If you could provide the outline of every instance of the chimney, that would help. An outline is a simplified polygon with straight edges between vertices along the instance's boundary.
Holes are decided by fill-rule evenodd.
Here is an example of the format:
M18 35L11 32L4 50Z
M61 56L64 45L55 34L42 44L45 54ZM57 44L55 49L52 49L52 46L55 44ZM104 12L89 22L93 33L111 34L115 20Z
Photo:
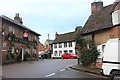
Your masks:
M103 2L100 0L97 1L95 0L94 1L91 5L91 12L92 14L102 9L103 7Z
M120 0L115 0L115 2L119 2Z
M19 13L16 13L15 17L14 18L15 21L19 23L23 24L22 20L23 19L19 17Z
M59 34L56 32L55 37L56 38Z

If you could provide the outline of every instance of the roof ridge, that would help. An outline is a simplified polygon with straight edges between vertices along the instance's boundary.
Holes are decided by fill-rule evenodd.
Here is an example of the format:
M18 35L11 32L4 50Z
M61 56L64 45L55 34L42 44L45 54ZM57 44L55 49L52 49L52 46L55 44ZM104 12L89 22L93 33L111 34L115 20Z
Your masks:
M29 28L24 25L19 23L12 19L4 15L0 15L0 17L8 21L17 25L30 31L40 36L41 36L41 35Z
M69 34L71 33L74 33L76 31L71 31L73 32L62 33L64 34L60 34L57 36Z

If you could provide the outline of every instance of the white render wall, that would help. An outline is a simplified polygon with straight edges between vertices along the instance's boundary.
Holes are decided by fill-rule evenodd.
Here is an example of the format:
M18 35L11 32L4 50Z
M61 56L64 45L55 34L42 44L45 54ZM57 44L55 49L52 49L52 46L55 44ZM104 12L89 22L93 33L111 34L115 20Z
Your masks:
M66 50L69 52L69 50L72 50L74 54L75 52L75 42L72 42L72 47L69 47L69 42L67 42L67 47L64 47L64 43L62 43L62 48L59 48L59 43L57 43L57 48L54 48L54 43L53 46L53 52L52 57L62 57L60 56L59 55L59 51L62 51L62 55L63 54L65 49ZM57 51L57 56L55 56L55 51Z

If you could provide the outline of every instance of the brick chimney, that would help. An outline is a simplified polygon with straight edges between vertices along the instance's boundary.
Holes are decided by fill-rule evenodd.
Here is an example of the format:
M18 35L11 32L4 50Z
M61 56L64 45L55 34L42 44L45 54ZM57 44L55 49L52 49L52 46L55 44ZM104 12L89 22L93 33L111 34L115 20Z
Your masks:
M94 1L91 5L91 14L92 14L102 9L103 7L103 2L100 0L97 1L95 0Z
M19 23L23 24L22 18L19 17L19 13L16 13L15 17L14 18L15 21Z
M56 32L55 37L56 38L59 34Z

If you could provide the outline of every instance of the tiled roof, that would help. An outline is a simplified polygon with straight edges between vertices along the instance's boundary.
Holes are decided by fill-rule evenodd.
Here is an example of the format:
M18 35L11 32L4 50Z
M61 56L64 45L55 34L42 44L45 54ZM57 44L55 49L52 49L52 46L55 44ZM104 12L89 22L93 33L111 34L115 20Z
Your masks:
M60 34L59 34L53 42L54 43L60 43L64 42L75 41L75 32L68 32L70 33Z
M0 17L6 20L15 24L19 26L32 32L40 36L41 36L41 35L37 33L29 28L28 28L22 24L17 22L12 19L11 19L6 16L3 15L1 16Z
M83 27L82 34L90 33L96 31L101 30L107 28L113 27L112 20L112 13L111 15L110 11L113 7L113 4L106 6L101 9L101 10L96 12L96 13L90 15L89 19L87 21Z

